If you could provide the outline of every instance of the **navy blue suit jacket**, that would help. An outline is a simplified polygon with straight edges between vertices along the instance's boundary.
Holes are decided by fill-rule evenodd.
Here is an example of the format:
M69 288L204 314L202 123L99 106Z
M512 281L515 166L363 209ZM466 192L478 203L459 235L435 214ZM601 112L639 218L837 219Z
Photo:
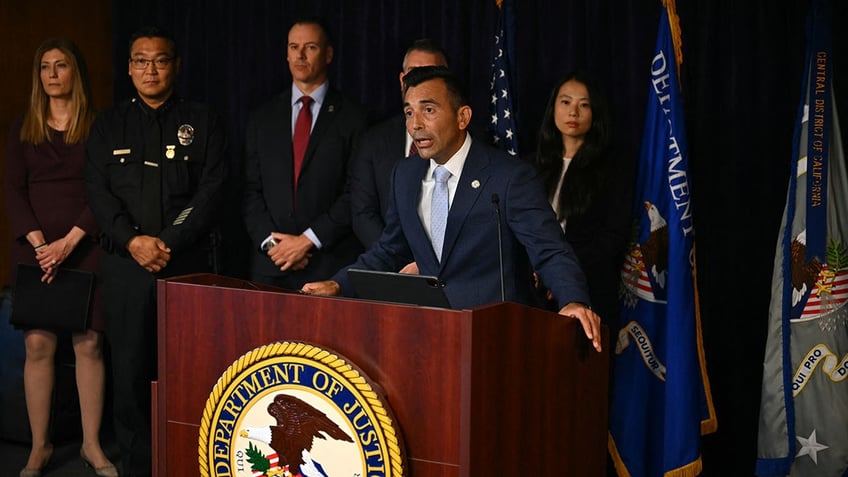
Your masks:
M273 284L298 289L305 282L326 279L342 266L354 259L363 249L351 232L349 196L345 187L350 157L356 140L368 123L368 112L359 105L343 97L339 91L329 88L317 120L311 133L299 179L296 198L293 189L293 171L291 91L287 90L252 113L246 131L244 218L255 252L252 256L251 275L253 280L269 282L269 278L284 280ZM259 248L260 243L273 231L297 235L311 227L323 245L321 250L313 249L308 268L295 272L281 272Z
M339 271L332 279L340 284L342 295L354 296L346 272L348 268L394 271L405 265L405 257L414 257L421 274L438 276L445 284L445 291L453 309L469 308L501 301L497 220L492 195L498 195L502 225L505 299L509 301L532 305L539 305L534 289L532 273L536 271L553 292L560 307L572 302L590 303L584 276L571 248L566 242L534 167L477 140L472 142L449 212L441 264L437 259L417 212L421 191L421 182L430 162L420 159L397 162L392 177L391 195L386 220L386 226L380 239L353 264Z

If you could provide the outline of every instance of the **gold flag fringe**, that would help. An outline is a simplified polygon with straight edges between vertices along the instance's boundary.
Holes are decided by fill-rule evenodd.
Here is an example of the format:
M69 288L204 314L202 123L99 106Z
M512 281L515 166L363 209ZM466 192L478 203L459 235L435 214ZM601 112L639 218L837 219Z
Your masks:
M682 44L682 35L680 25L679 17L676 12L676 5L675 0L662 0L663 5L665 6L668 13L670 28L672 35L672 39L675 51L678 74L679 78L680 67L683 61Z

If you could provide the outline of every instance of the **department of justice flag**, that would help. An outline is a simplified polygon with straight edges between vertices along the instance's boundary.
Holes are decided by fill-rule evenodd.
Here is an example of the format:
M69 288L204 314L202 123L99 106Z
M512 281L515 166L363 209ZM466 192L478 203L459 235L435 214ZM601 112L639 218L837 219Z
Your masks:
M848 318L848 180L832 83L831 20L829 0L814 0L807 20L807 45L802 93L793 141L793 160L786 204L776 247L762 388L756 472L759 476L793 476L842 477L848 475Z
M517 132L510 83L514 54L512 46L512 38L514 27L512 15L512 0L496 0L499 12L497 31L494 39L491 82L490 83L490 111L491 117L488 128L494 144L514 157L518 155L518 149Z
M650 68L650 88L637 179L633 234L622 271L622 325L614 351L610 418L609 449L619 477L697 476L702 470L700 451L701 434L717 429L705 367L695 289L693 210L678 70L680 58L679 28L673 1L667 0L661 15L656 47Z

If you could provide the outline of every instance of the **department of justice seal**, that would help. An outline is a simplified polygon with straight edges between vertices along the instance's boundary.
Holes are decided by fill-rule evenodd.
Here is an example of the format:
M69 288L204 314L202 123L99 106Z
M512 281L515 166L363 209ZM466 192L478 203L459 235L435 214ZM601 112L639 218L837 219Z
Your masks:
M392 412L369 379L353 364L332 352L304 342L277 342L254 349L236 360L219 379L208 399L202 417L199 435L199 467L201 476L275 477L401 477L405 471L405 454Z

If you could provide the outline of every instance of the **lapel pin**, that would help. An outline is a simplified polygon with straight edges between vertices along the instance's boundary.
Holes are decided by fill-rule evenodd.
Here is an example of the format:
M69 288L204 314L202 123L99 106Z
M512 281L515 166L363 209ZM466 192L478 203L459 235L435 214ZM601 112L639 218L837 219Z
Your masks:
M475 189L479 188L480 186L481 185L479 180L476 179L471 182L471 185L474 190Z

